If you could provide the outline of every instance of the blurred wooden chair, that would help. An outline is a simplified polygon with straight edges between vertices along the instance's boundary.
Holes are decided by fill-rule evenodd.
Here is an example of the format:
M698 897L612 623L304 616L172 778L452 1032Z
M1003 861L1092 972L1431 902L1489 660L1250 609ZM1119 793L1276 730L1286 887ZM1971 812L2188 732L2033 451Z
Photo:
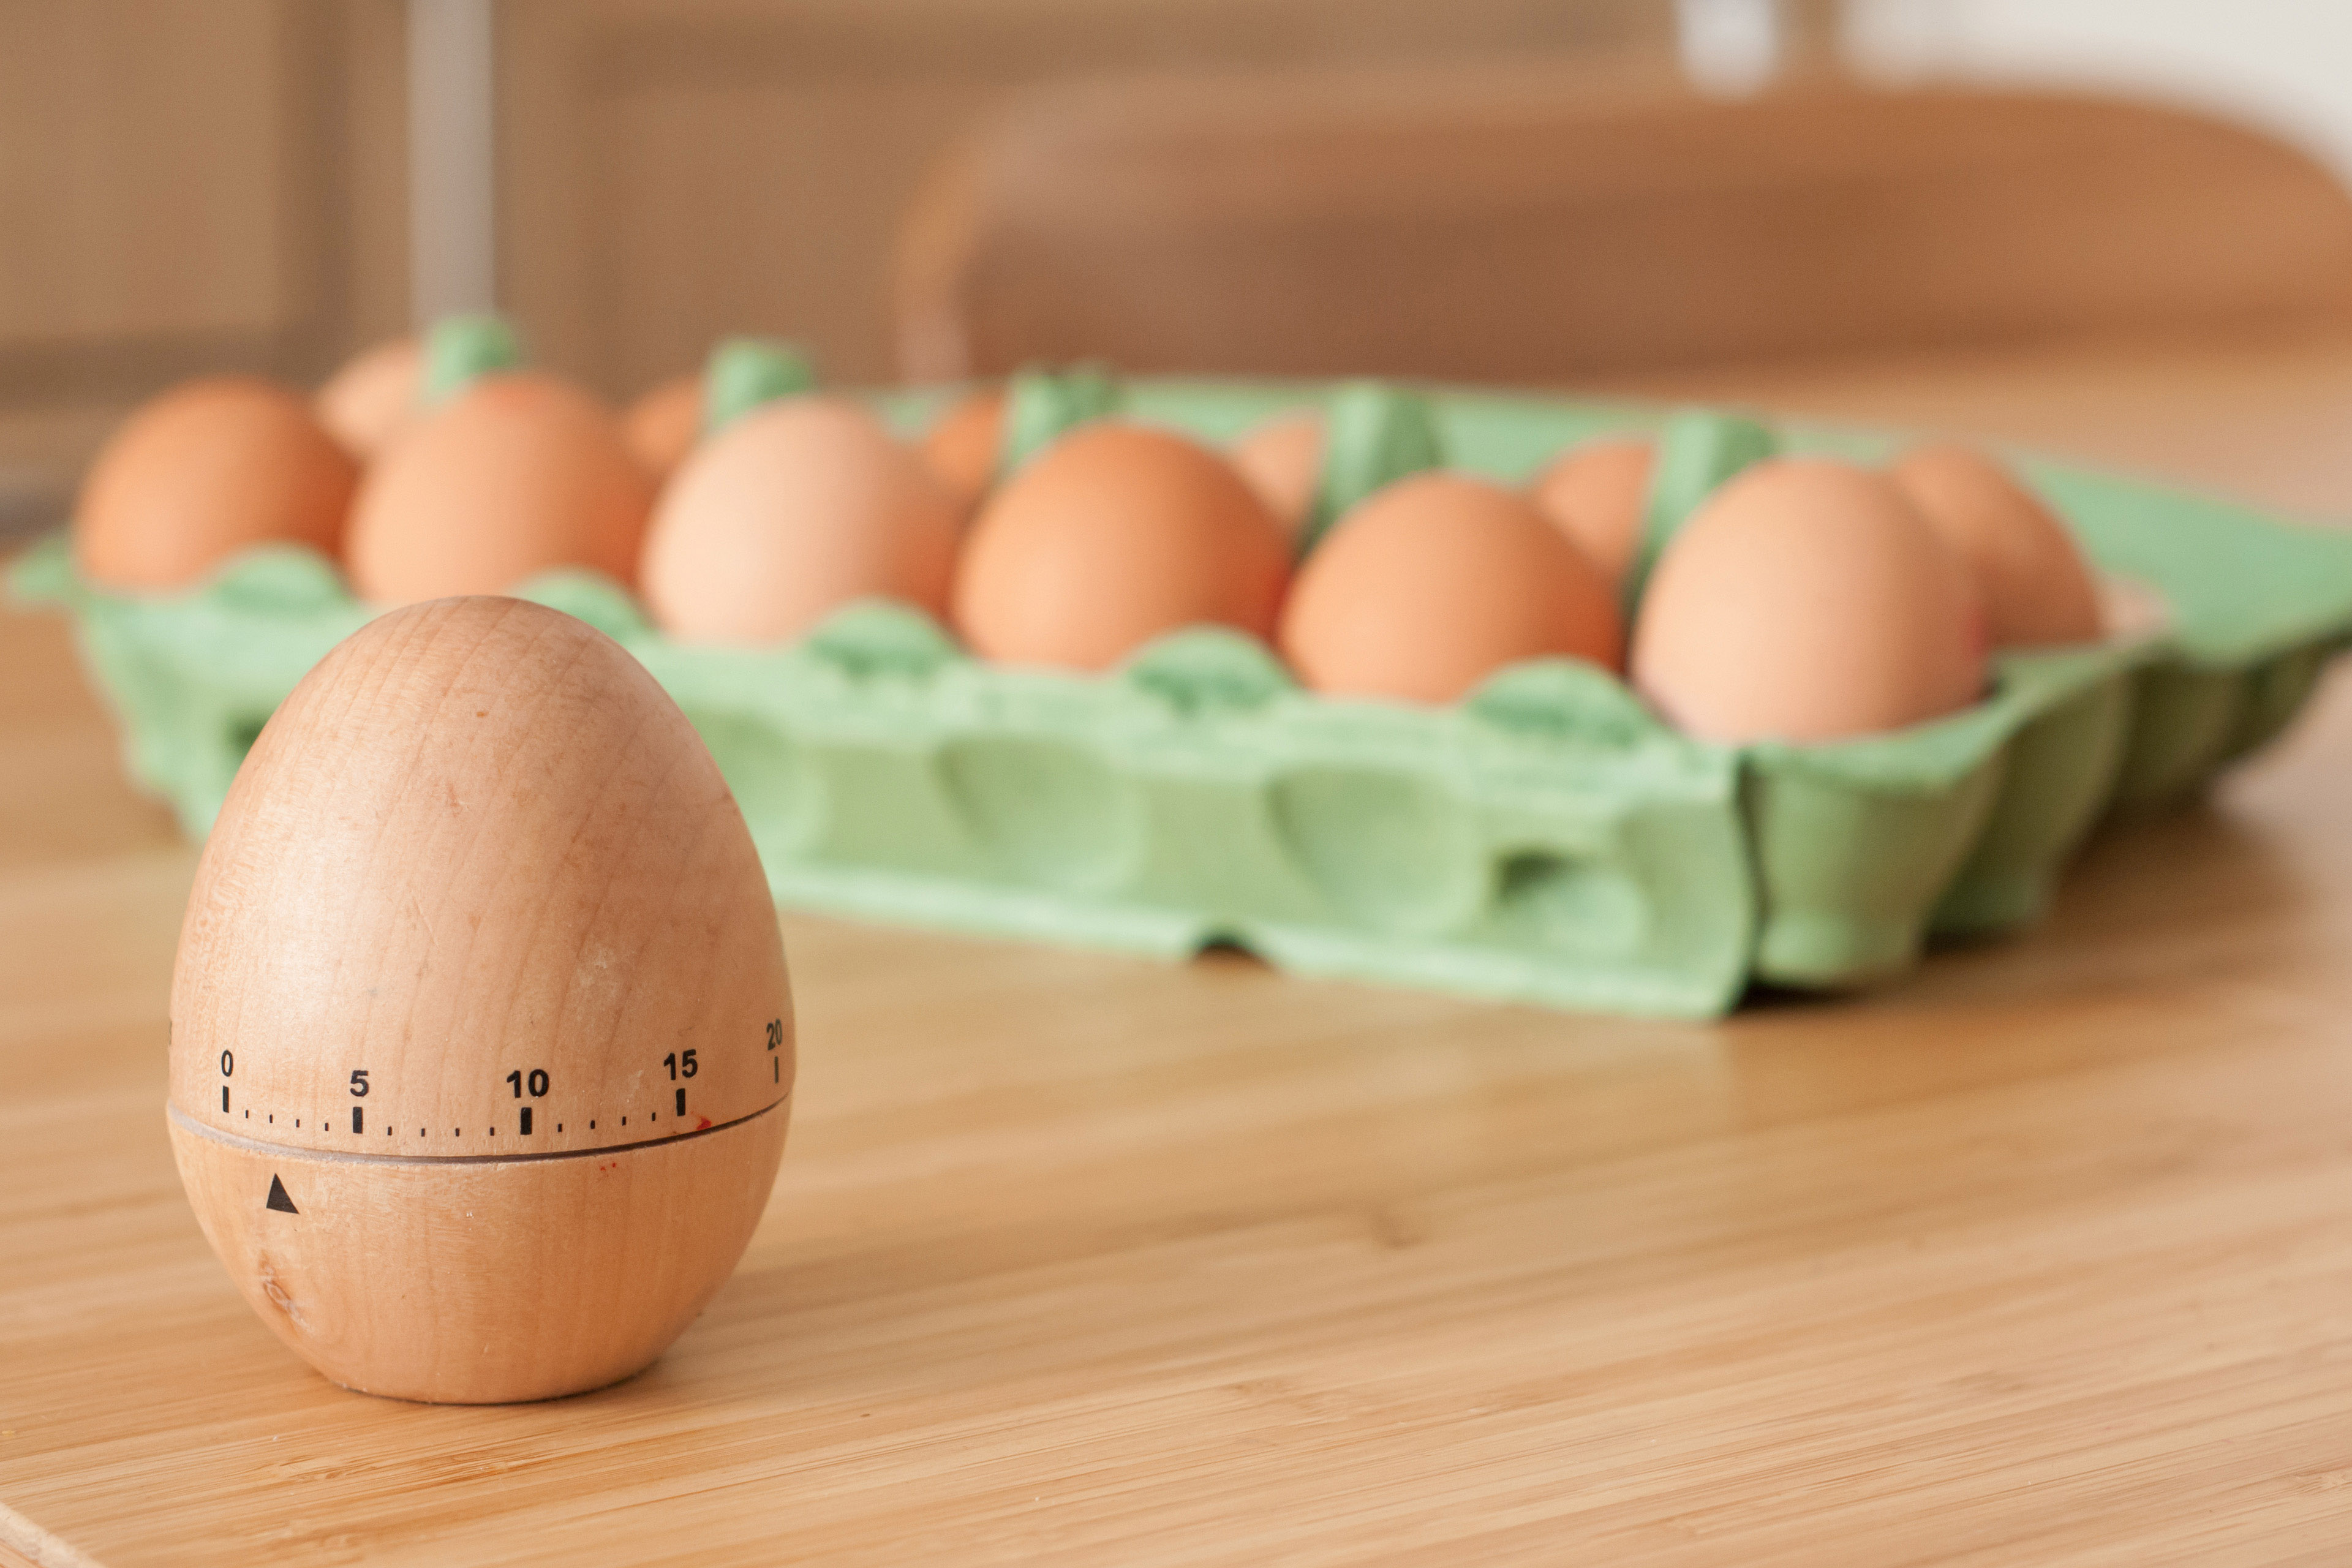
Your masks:
M937 166L907 218L896 277L902 368L917 380L997 374L1028 362L1099 357L1132 371L1402 374L1497 382L1549 382L1615 373L2075 338L2159 337L2352 323L2352 199L2313 161L2262 135L2189 112L2040 91L1882 90L1822 79L1740 101L1711 100L1655 80L1487 69L1475 73L1127 81L1034 98Z

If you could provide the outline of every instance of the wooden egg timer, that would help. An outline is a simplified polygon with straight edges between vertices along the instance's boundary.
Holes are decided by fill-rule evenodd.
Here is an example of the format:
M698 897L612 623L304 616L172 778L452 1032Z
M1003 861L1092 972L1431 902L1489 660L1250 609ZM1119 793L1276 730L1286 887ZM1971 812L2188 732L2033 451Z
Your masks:
M686 717L628 653L580 621L520 600L439 600L383 615L344 641L299 683L253 746L204 852L185 916L172 996L170 1129L181 1173L205 1234L252 1307L291 1347L333 1381L372 1393L441 1403L542 1399L596 1387L642 1370L689 1323L732 1270L768 1198L783 1149L794 1073L793 1012L778 921L736 801Z

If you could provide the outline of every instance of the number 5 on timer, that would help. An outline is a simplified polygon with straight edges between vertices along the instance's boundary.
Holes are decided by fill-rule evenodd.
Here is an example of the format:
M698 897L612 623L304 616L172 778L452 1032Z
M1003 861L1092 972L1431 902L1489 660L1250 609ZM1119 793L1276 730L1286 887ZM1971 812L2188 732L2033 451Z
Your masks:
M630 1375L657 1356L727 1279L765 1205L782 1151L794 1073L790 993L774 909L740 813L694 730L633 657L579 621L518 600L463 598L393 611L346 639L300 683L253 745L207 844L184 923L173 996L171 1131L183 1177L208 1238L263 1322L328 1376L355 1389L427 1401L498 1402L572 1394Z

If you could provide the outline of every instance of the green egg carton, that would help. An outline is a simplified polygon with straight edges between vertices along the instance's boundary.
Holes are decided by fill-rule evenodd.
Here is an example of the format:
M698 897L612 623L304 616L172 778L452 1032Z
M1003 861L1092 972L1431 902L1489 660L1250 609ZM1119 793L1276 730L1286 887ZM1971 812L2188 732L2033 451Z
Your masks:
M1613 677L1570 660L1535 660L1500 672L1460 705L1436 709L1310 697L1254 638L1201 627L1160 639L1109 676L1084 677L981 664L921 613L880 602L846 606L795 647L740 650L669 642L616 584L582 573L551 574L518 591L592 622L630 648L696 721L734 787L781 901L847 915L1181 958L1215 943L1243 946L1279 967L1576 1008L1703 1017L1729 1008L1752 983L1841 989L1903 973L1930 937L1998 934L2038 919L2067 859L2098 821L2176 801L2284 726L2352 629L2352 539L2131 481L2032 462L2025 466L2105 572L2152 589L2171 612L2162 631L2081 648L2003 656L1988 700L1961 714L1898 732L1825 745L1710 746L1667 730ZM301 674L368 616L325 559L295 548L252 551L185 596L133 599L80 583L60 540L17 563L18 595L70 605L86 658L122 719L131 773L203 835L259 728ZM1883 458L1886 438L1531 396L1430 390L1418 395L1452 464L1516 483L1575 440L1646 431L1663 443L1645 537L1652 553L1717 482L1773 448ZM1116 388L1120 413L1221 440L1299 404L1326 401L1382 465L1401 470L1430 461L1430 439L1360 388L1143 380ZM909 393L876 399L900 428L919 428L940 399ZM1115 400L1091 380L1055 394L1098 414Z

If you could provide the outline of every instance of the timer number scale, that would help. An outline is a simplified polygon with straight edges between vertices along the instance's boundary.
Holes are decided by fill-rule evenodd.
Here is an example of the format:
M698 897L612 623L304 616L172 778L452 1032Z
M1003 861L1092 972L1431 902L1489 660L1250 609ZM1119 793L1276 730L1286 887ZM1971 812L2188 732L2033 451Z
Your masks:
M710 1118L698 1116L688 1125L691 1082L702 1074L702 1050L696 1047L665 1053L656 1083L667 1080L670 1130L666 1135L653 1132L663 1121L660 1106L636 1111L637 1137L620 1140L617 1135L633 1125L631 1112L615 1115L608 1108L585 1119L586 1131L599 1133L608 1125L617 1142L625 1143L706 1130L714 1125ZM545 1103L555 1085L546 1068L517 1068L503 1077L512 1120L505 1125L514 1138L532 1137L547 1125ZM369 1099L378 1087L368 1068L353 1068L348 1078L348 1131L362 1137L379 1128L386 1138L394 1138L406 1121L380 1096L375 1099L376 1116L369 1115ZM277 1128L277 1111L265 1108L257 1120L251 1106L238 1106L234 1090L236 1063L234 1050L225 1049L219 1055L219 1112L233 1122L259 1121L264 1127ZM782 1089L784 1026L782 1018L772 1018L764 1026L764 1053L772 1086ZM502 1124L487 1114L476 1129L485 1138L499 1137ZM339 1125L340 1118L310 1114L311 1128L324 1129ZM452 1127L447 1137L460 1141L467 1135L466 1127ZM417 1138L430 1140L434 1128L417 1125ZM552 1128L557 1135L566 1134L570 1123L557 1120ZM303 1131L305 1117L291 1117L293 1130ZM491 1104L498 1105L501 1098L493 1091Z

